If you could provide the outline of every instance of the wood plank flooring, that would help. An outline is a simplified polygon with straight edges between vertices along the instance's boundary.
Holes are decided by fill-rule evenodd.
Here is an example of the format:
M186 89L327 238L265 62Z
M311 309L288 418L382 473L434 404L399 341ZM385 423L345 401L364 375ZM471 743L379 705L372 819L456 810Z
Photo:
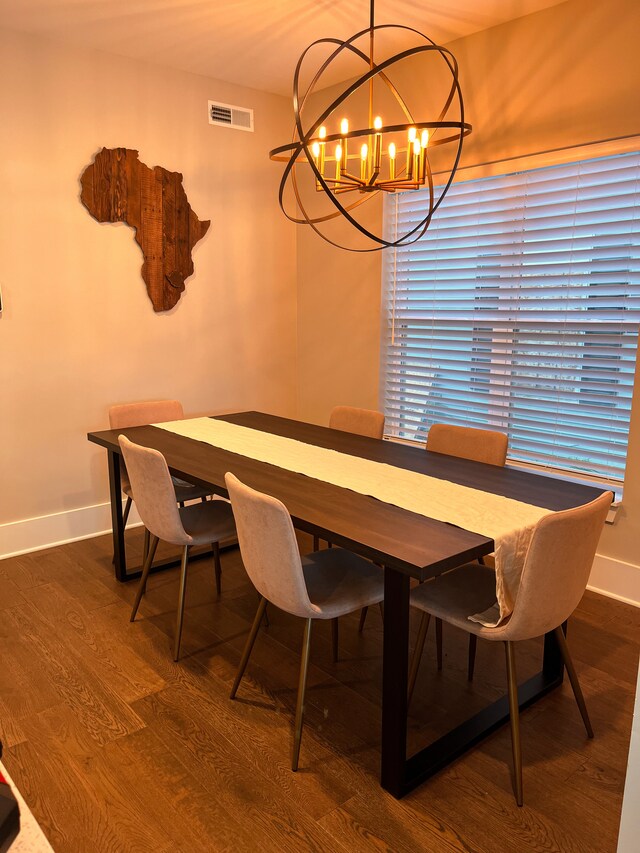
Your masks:
M340 661L333 665L329 624L315 624L300 772L293 774L289 768L302 622L270 607L270 627L262 630L235 703L228 695L257 600L236 548L223 554L223 592L216 597L212 560L199 560L191 566L181 661L170 659L178 585L175 569L152 577L136 623L127 621L136 584L119 585L113 578L109 537L102 537L0 562L0 735L5 745L5 763L57 853L274 851L433 851L604 853L615 852L629 742L640 633L640 610L587 592L569 627L569 638L597 737L588 742L568 684L522 714L525 807L517 808L511 790L509 731L503 729L400 802L385 794L378 785L382 632L380 614L372 608L363 635L358 635L358 614L340 620ZM475 679L466 680L466 635L444 626L444 670L436 672L434 638L430 633L409 720L409 744L416 749L505 691L504 656L501 644L479 643ZM521 679L538 667L542 643L531 641L518 649L518 674ZM141 535L135 530L126 534L132 559L140 559ZM301 536L301 548L310 549L310 541Z

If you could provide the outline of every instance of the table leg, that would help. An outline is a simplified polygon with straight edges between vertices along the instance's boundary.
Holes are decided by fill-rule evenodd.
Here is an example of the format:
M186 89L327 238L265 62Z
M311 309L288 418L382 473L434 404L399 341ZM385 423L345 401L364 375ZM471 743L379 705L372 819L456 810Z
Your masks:
M383 642L382 734L381 739L381 786L399 799L406 793L406 754L409 619L409 600L410 582L408 576L385 566L384 574L385 610Z
M108 451L108 459L110 494L114 560L115 578L121 581L127 580L123 513L122 513L121 468L120 455L112 451Z

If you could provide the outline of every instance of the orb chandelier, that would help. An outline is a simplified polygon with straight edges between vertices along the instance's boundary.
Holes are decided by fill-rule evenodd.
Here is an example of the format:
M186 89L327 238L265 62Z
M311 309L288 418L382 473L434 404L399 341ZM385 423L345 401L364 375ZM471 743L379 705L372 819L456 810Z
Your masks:
M401 25L374 23L374 0L370 0L370 25L345 41L333 38L319 39L308 46L298 61L293 80L293 103L295 122L293 141L269 151L270 159L286 163L279 190L279 206L290 221L309 226L328 243L348 251L369 252L415 242L426 232L452 181L460 159L463 140L473 129L464 119L464 104L458 78L458 65L452 53L415 29ZM422 219L407 226L404 232L389 239L371 230L356 216L356 209L377 194L420 189L429 188ZM440 61L441 68L435 70L446 74L442 100L437 108L414 113L389 76L414 57ZM327 81L327 73L345 54L364 65L358 77L305 125L307 111L317 105ZM340 218L347 221L364 240L365 246L347 245L327 233L327 223ZM450 145L452 163L445 173L449 175L440 186L434 188L431 159L434 149ZM383 59L374 58L376 37L410 37L414 45ZM327 45L331 52L314 74L306 90L301 93L300 80L311 50ZM364 120L350 121L345 114L354 98L368 97ZM314 190L327 200L328 212L310 212L309 193ZM422 69L412 73L412 90L429 86L428 74ZM290 182L297 209L294 213L287 209L287 188ZM394 113L383 121L384 109ZM307 177L297 172L298 168L308 172Z

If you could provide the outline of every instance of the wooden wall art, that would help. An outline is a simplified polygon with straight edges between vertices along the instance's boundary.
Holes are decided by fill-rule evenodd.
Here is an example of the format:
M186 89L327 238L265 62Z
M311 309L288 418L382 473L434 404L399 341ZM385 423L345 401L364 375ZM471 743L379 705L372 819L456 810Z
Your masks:
M81 200L92 216L100 222L124 222L136 230L136 240L142 250L144 260L141 271L155 312L169 310L175 306L185 288L185 281L194 271L192 249L208 230L211 221L200 221L189 205L182 183L182 175L157 166L150 168L139 160L137 151L123 148L108 149L103 148L81 175Z

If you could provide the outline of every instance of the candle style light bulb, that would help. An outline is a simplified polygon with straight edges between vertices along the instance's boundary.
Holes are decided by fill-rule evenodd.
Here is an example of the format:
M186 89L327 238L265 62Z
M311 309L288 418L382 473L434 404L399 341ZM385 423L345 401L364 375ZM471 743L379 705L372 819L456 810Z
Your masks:
M429 132L426 128L422 131L421 140L421 146L424 150L428 145L429 139Z
M319 130L319 136L320 140L324 140L326 137L327 133L326 128L325 126L321 126Z
M342 174L346 176L348 163L347 142L346 135L348 134L349 124L347 118L342 118L340 126L340 130L342 137L341 143L342 163Z
M420 169L420 160L421 146L419 138L415 138L413 142L413 164L412 177L416 182L420 182L421 178Z
M395 179L395 168L396 148L395 143L391 142L388 147L389 165L389 176L392 181Z
M368 146L366 143L361 146L361 181L366 182L367 178L368 152Z
M409 143L413 143L415 140L417 135L417 131L415 127L410 127L408 133L408 139Z
M342 146L339 144L337 144L335 150L335 157L336 167L335 178L336 182L340 180L340 175L342 155Z
M320 150L320 145L317 141L313 143L312 147L312 151L313 155L316 160L319 158Z
M377 132L378 131L382 128L382 120L380 116L377 116L374 120L374 128Z

